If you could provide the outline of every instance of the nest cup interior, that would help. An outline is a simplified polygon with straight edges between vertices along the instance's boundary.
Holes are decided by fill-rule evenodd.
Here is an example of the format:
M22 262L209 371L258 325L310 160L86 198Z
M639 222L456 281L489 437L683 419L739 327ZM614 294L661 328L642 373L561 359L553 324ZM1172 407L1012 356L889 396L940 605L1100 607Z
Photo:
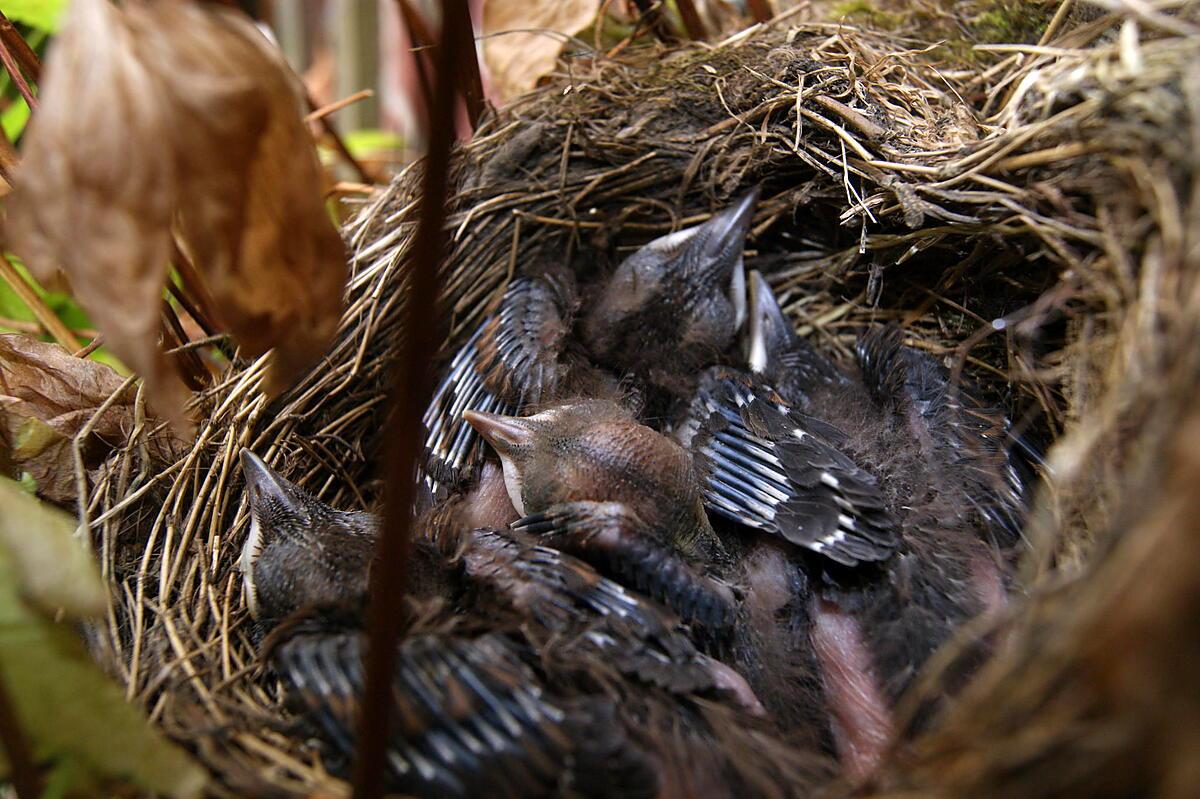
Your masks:
M1196 221L1194 178L1199 91L1185 65L1200 62L1196 41L1163 35L1142 43L1135 70L1103 38L1113 25L1101 19L1062 33L1061 54L1014 60L983 78L980 64L938 62L911 41L833 24L762 30L719 47L638 52L569 74L487 119L452 162L449 253L441 269L441 312L447 334L440 365L485 316L513 273L541 262L567 262L580 272L613 266L636 245L707 216L750 186L763 187L745 265L764 272L800 331L824 350L846 360L858 334L874 322L896 321L909 339L977 386L1043 447L1064 440L1051 458L1053 490L1042 490L1028 529L1022 580L1031 594L1047 580L1087 573L1095 540L1107 540L1127 492L1154 481L1146 471L1187 408L1151 389L1156 383L1191 392L1200 369L1180 355L1195 336L1187 220ZM317 754L269 721L280 717L277 687L257 667L236 561L249 526L237 453L248 446L288 477L339 508L370 507L380 482L373 470L387 406L390 356L404 330L407 250L417 223L418 166L409 169L364 207L345 232L354 256L348 306L337 341L322 364L282 397L268 402L259 391L265 361L240 362L198 400L200 427L194 446L173 464L156 461L141 432L116 454L94 488L86 509L114 600L107 624L92 631L93 651L163 728L198 754L232 791L308 792L329 779Z

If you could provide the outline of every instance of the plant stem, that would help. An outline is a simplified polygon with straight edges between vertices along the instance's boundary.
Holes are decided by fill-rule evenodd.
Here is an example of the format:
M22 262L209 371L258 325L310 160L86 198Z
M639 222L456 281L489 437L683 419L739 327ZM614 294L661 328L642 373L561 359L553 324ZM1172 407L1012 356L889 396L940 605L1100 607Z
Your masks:
M375 799L382 795L398 634L401 627L411 538L412 510L417 489L415 474L422 447L422 413L433 390L431 359L439 341L436 332L437 269L446 245L445 223L449 160L454 131L453 115L462 60L456 44L469 36L470 20L465 0L448 0L443 7L442 45L437 49L436 87L430 116L431 133L422 181L420 217L409 254L409 287L406 304L407 322L393 369L394 380L384 447L385 517L371 582L367 618L369 640L364 656L365 687L357 735L358 748L353 781L355 799Z

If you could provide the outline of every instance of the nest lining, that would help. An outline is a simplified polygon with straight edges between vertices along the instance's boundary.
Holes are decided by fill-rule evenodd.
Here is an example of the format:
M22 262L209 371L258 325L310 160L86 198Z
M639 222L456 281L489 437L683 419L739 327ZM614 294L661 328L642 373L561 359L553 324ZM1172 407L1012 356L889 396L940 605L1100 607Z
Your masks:
M933 62L926 46L903 37L834 24L758 30L724 45L627 52L625 60L570 65L551 85L490 116L454 159L449 220L451 247L441 271L441 312L448 325L443 358L480 322L516 270L542 259L565 260L581 270L612 262L655 235L699 220L750 184L764 186L746 265L766 273L802 332L843 358L864 326L886 319L902 323L909 340L986 386L1019 423L1050 441L1069 433L1052 460L1054 476L1033 517L1027 586L1082 565L1119 506L1135 454L1162 442L1168 422L1152 423L1151 386L1175 370L1197 317L1189 264L1200 222L1194 178L1200 170L1200 80L1186 65L1200 62L1197 39L1152 32L1133 48L1111 41L1116 18L1106 17L1063 32L1049 49L1000 62L988 70ZM276 686L257 669L236 563L248 524L236 454L249 446L288 477L339 508L369 507L379 485L371 469L386 408L389 360L403 331L406 252L416 226L417 164L366 205L345 231L354 256L348 303L337 342L320 365L284 396L269 402L259 391L265 361L240 362L196 403L203 419L195 442L172 464L154 459L143 428L112 459L79 510L97 540L114 599L107 626L93 631L94 651L165 730L199 754L232 793L336 791L314 750L274 728L280 711Z

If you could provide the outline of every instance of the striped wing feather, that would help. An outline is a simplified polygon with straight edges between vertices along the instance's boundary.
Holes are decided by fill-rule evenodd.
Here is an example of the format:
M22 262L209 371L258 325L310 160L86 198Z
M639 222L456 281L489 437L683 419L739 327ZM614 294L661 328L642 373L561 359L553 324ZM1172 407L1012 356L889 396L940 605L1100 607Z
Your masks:
M507 289L496 312L481 325L456 354L442 378L423 417L425 429L426 471L433 491L443 484L454 485L472 475L484 452L483 443L477 432L462 420L464 410L511 415L519 414L529 405L537 403L552 392L560 376L560 353L562 341L570 328L568 292L553 277L516 278Z
M386 763L393 788L418 795L461 796L489 795L506 796L543 795L553 790L570 752L571 742L564 729L564 712L543 696L534 675L520 663L511 645L501 636L487 635L475 639L430 635L413 637L400 643L392 693L392 732ZM300 635L275 647L271 662L283 682L291 703L318 726L324 739L347 759L352 758L364 679L361 659L366 637L356 631L337 634Z
M692 449L702 478L706 504L711 511L751 527L768 532L848 566L887 559L897 547L897 531L874 479L835 447L842 434L826 423L792 410L770 387L731 370L716 370L707 375L692 405Z

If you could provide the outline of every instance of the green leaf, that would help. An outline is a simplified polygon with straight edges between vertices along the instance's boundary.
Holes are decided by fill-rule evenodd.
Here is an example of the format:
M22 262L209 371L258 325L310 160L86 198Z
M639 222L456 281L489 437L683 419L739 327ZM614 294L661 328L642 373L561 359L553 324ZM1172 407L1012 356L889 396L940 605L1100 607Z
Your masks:
M46 304L70 328L75 330L92 328L92 322L86 313L69 294L48 291L32 278L18 257L8 252L7 257L19 273ZM36 322L37 318L6 282L0 279L0 318L26 322ZM90 355L90 359L104 363L123 375L129 375L129 369L106 347L101 347ZM28 332L21 329L7 327L0 323L0 332ZM43 336L42 340L52 340L47 336Z
M11 480L0 478L0 613L0 671L16 707L16 715L40 765L53 771L59 783L96 785L115 780L130 782L146 790L184 799L201 795L207 776L186 754L149 725L139 709L125 702L121 690L98 669L71 628L54 622L25 600L34 597L40 607L59 606L71 612L94 612L105 605L104 587L92 559L73 537L75 522L64 513L36 501Z
M0 556L15 570L15 592L47 612L54 613L60 610L75 618L101 615L107 608L107 592L92 557L75 538L76 523L72 517L26 493L16 481L0 477L0 506L5 510L0 515ZM32 427L29 432L35 438L42 437ZM37 446L32 440L18 443L28 446Z
M0 115L0 123L9 141L14 142L19 138L25 127L30 116L30 110L24 99L15 99Z
M11 21L18 22L43 31L56 32L67 4L67 0L4 0L0 9Z
M344 136L344 141L351 154L357 157L388 152L402 149L404 145L404 138L392 132L379 129L362 129L348 132Z

